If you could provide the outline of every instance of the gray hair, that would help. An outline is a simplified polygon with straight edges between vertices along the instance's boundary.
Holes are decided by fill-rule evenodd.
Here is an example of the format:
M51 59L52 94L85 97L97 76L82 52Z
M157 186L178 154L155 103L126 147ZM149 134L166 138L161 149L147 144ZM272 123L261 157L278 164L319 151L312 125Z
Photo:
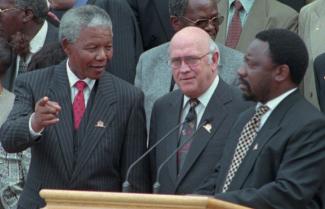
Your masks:
M189 1L190 0L169 0L169 12L170 16L174 16L179 17L184 16L188 7ZM218 4L220 0L209 0L215 3L216 5Z
M61 41L65 38L71 43L75 42L79 36L82 28L89 27L106 27L112 30L112 22L110 16L106 12L106 11L96 6L90 5L69 9L63 16L60 23L59 32L59 40Z
M16 7L19 8L25 9L27 8L31 9L35 17L39 20L44 21L47 16L48 10L47 0L14 0L15 4Z
M209 51L210 53L208 55L208 60L210 65L212 62L212 60L213 54L217 52L219 54L218 65L220 61L220 52L219 48L215 42L210 38L209 41Z

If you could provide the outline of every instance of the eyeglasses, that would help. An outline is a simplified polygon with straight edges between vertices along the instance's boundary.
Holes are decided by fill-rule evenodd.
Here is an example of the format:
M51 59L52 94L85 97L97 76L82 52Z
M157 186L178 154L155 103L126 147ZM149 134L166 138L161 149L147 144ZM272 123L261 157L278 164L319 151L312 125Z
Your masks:
M224 18L223 16L216 16L209 19L198 19L194 21L190 19L185 17L186 16L180 16L184 19L194 25L201 28L205 28L210 24L215 25L213 26L218 25L219 25L223 22Z
M0 7L0 14L2 14L8 11L10 11L18 8L13 7L11 8L1 9Z
M201 59L211 53L212 52L209 52L203 55L198 57L196 56L191 56L179 57L173 58L168 61L169 66L171 66L171 68L176 69L180 68L182 65L182 60L183 60L185 64L191 68L195 67L200 63Z

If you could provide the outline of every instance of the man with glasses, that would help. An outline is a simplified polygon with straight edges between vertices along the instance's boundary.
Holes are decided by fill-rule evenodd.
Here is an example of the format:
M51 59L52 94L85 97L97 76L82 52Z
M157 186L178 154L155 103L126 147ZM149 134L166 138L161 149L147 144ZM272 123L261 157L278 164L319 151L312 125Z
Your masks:
M220 54L218 47L207 33L203 30L197 27L186 27L175 34L170 43L169 52L169 64L175 81L179 88L169 93L156 101L153 108L150 127L149 145L152 146L170 130L174 130L163 142L159 144L150 156L151 166L151 171L153 183L157 180L160 184L160 188L159 193L178 194L187 194L192 193L205 177L212 173L215 165L219 160L223 151L223 147L227 136L233 123L239 114L249 106L249 103L244 102L239 90L225 83L218 75L219 68L218 66ZM173 156L172 157L161 170L161 175L157 175L157 171L159 167L169 156ZM179 146L179 150L173 155L172 154Z
M46 21L48 10L47 0L0 0L0 27L1 35L5 37L11 44L15 53L11 65L6 74L3 81L4 87L11 91L13 90L15 80L18 74L26 72L28 63L30 62L32 55L41 49L44 44L51 42L58 41L58 32L57 28Z
M168 59L168 53L169 43L165 43L142 54L139 59L135 81L135 85L143 90L145 97L145 108L147 119L147 123L148 127L153 103L160 97L174 89L175 82L172 78L171 70L167 63ZM214 41L218 33L219 26L223 21L223 17L220 16L218 10L218 0L170 0L169 2L170 20L173 27L176 32L187 26L196 26L206 31ZM220 51L219 67L219 74L224 81L229 84L234 85L238 85L238 80L236 76L236 71L242 63L243 57L242 53L239 52L217 43Z

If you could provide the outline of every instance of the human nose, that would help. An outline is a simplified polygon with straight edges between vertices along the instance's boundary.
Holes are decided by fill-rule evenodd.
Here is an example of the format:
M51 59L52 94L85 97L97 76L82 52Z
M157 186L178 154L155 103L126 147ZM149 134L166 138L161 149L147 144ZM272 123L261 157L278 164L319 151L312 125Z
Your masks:
M107 58L108 57L106 53L105 49L100 48L100 50L99 48L96 54L96 59L98 60L102 60Z

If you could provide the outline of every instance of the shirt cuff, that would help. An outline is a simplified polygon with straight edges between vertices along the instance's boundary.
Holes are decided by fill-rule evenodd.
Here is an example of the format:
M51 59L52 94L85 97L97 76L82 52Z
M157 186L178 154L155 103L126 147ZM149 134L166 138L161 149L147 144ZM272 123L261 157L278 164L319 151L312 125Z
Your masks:
M44 129L44 128L40 131L39 132L35 132L32 127L32 119L35 113L32 113L29 119L29 130L31 137L35 139L36 138L42 135L42 133Z

